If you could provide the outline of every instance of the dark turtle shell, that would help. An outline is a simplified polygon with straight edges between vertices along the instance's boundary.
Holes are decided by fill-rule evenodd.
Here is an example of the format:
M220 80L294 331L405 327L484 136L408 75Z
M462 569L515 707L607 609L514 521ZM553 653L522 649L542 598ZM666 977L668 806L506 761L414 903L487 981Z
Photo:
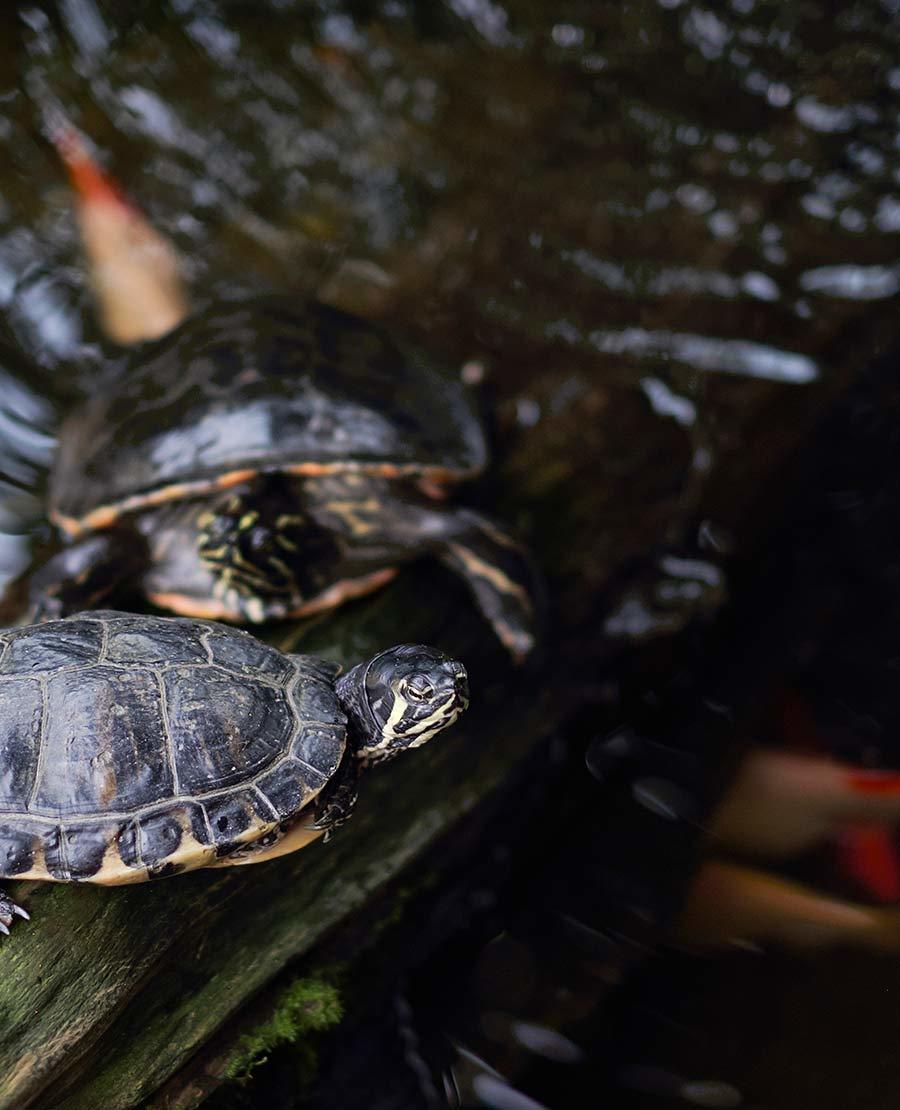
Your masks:
M403 354L380 329L356 317L315 302L297 305L279 297L216 306L193 316L168 335L133 352L112 383L74 413L64 424L50 486L51 515L70 533L109 525L121 512L234 484L262 471L317 473L353 468L391 475L411 474L442 481L477 473L487 461L483 430L463 386L407 352Z
M123 883L205 865L271 833L308 806L336 770L345 749L346 721L334 691L335 666L309 657L286 655L237 630L193 620L98 612L0 633L0 877Z

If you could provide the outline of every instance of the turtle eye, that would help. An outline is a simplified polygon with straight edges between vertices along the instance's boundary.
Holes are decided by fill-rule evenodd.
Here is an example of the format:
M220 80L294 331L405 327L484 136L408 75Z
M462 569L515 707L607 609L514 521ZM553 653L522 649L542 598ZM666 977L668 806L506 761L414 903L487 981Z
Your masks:
M429 699L434 693L434 689L428 678L423 675L413 675L408 680L406 684L406 693L411 700L418 702L423 702Z

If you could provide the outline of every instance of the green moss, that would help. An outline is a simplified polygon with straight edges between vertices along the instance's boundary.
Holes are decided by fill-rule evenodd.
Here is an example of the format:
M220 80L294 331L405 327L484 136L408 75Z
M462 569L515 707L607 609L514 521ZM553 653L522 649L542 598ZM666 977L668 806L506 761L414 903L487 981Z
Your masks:
M343 1009L338 990L333 984L320 978L308 978L295 981L281 995L271 1019L252 1032L241 1037L225 1072L228 1079L246 1079L254 1069L264 1062L275 1047L298 1040L303 1034L325 1030L337 1024L342 1017Z

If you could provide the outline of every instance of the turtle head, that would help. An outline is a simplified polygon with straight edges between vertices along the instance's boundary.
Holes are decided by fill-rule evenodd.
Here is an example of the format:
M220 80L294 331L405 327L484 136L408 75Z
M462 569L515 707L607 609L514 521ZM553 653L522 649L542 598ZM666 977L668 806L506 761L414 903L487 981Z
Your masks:
M296 493L285 476L264 475L220 497L197 516L199 555L215 577L214 594L245 619L258 623L290 604L319 592L321 587L317 577L320 566L329 565L338 557L334 539L301 512Z
M403 750L420 746L454 722L467 706L469 698L467 676L464 666L431 647L419 645L400 645L380 653L372 659L353 668L336 683L336 693L351 721L351 733L358 757L366 763L377 762L391 757Z

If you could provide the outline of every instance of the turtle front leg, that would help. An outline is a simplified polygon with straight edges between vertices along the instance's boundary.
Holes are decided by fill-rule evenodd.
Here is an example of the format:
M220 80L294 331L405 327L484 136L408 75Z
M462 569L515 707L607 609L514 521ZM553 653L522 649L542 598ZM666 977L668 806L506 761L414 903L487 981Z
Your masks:
M517 662L523 662L534 650L537 640L542 591L538 575L526 551L497 525L489 519L469 510L461 509L451 513L447 538L437 552L441 561L464 579L478 607L492 626L497 636Z
M120 529L90 535L54 555L32 575L28 584L27 605L23 623L34 623L58 619L95 606L108 598L124 583L140 577L147 565L146 541L133 530Z
M350 817L358 799L359 761L355 756L345 756L344 764L322 795L316 808L314 828L325 831L325 841L329 840L333 831L345 823Z
M493 521L471 510L444 505L405 485L351 474L308 479L304 484L302 497L309 513L327 532L341 538L347 566L355 561L358 572L432 553L464 579L477 605L515 661L523 662L536 647L543 594L538 575L526 551Z
M10 927L17 916L25 920L30 920L29 914L15 902L11 898L1 887L0 890L0 934L9 935L10 931Z

